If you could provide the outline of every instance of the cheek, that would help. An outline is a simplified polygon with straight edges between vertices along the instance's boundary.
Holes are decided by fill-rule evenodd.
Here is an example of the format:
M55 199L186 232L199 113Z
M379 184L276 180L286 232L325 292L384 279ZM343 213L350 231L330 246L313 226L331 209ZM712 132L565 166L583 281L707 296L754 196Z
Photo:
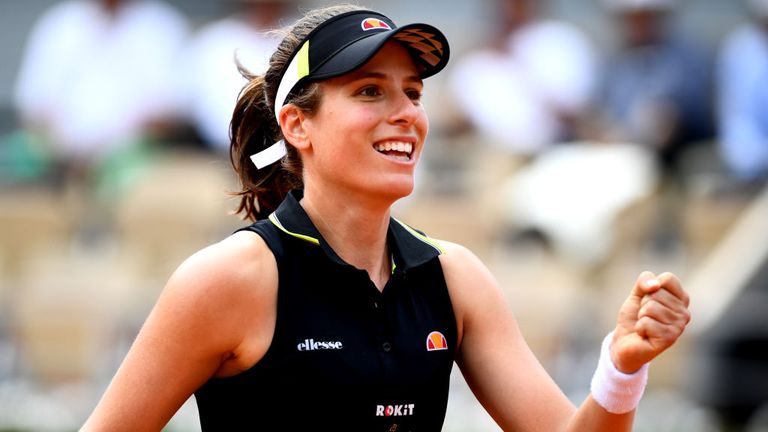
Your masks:
M346 143L345 147L349 150L355 148L361 151L368 149L371 144L377 135L376 131L381 123L376 113L371 110L362 109L339 114L335 121L338 123L336 135L336 138Z
M419 137L420 142L423 144L425 141L429 131L429 121L428 117L422 107L421 113L418 118L414 122L414 128Z
M377 124L381 115L372 108L361 108L356 106L349 109L330 109L325 112L321 121L325 125L336 125L329 129L337 137L349 137L367 133L371 128Z
M417 125L417 129L424 139L427 135L429 130L429 120L423 107L421 110L421 114L419 118L416 123Z
M348 124L350 129L359 128L360 131L367 131L371 129L379 123L380 123L381 115L374 107L366 107L353 110L351 110L348 116L338 118L345 120L343 121Z

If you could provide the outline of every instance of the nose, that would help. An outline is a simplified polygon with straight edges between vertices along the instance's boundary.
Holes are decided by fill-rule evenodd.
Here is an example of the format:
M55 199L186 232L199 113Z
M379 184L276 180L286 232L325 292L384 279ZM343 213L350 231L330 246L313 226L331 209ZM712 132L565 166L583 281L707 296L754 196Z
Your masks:
M421 115L423 115L421 106L406 94L399 91L393 98L392 105L392 110L390 118L390 122L394 124L405 125L409 125L414 124Z

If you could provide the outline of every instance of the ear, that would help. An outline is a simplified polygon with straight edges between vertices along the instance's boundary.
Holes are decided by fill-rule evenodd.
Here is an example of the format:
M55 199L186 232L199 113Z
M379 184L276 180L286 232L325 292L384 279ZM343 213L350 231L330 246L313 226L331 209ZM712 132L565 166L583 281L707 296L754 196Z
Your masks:
M305 121L306 117L303 111L293 104L286 104L279 112L279 121L283 135L286 141L298 149L301 150L308 148L311 144L305 126Z

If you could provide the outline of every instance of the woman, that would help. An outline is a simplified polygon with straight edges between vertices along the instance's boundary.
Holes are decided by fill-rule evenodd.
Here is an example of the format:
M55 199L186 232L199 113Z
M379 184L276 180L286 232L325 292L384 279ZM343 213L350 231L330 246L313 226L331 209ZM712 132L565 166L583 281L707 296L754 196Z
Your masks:
M616 330L604 341L604 356L593 381L593 395L577 410L552 381L527 347L496 283L483 264L464 247L428 238L390 216L390 205L413 190L413 175L427 135L428 121L420 101L424 79L445 67L449 54L447 41L439 30L421 23L398 28L386 16L349 5L316 10L298 22L281 43L265 76L254 76L242 93L232 121L232 160L243 184L240 210L257 223L192 256L174 273L127 356L84 430L159 430L192 393L196 395L203 429L406 431L438 431L443 425L451 367L455 360L481 403L505 430L538 431L630 430L635 406L644 386L646 364L675 341L688 321L687 298L674 275L643 273L620 311Z

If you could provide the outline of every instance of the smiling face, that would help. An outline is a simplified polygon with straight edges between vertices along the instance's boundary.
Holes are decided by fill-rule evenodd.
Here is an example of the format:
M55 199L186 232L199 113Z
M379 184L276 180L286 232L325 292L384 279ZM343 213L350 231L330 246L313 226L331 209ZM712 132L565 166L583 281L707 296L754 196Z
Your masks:
M407 50L397 42L389 42L362 68L342 76L320 82L321 101L317 112L305 118L302 125L309 145L300 150L304 167L305 187L331 187L335 192L372 194L392 200L408 195L414 189L413 173L428 132L428 120L421 103L423 85L416 66Z

